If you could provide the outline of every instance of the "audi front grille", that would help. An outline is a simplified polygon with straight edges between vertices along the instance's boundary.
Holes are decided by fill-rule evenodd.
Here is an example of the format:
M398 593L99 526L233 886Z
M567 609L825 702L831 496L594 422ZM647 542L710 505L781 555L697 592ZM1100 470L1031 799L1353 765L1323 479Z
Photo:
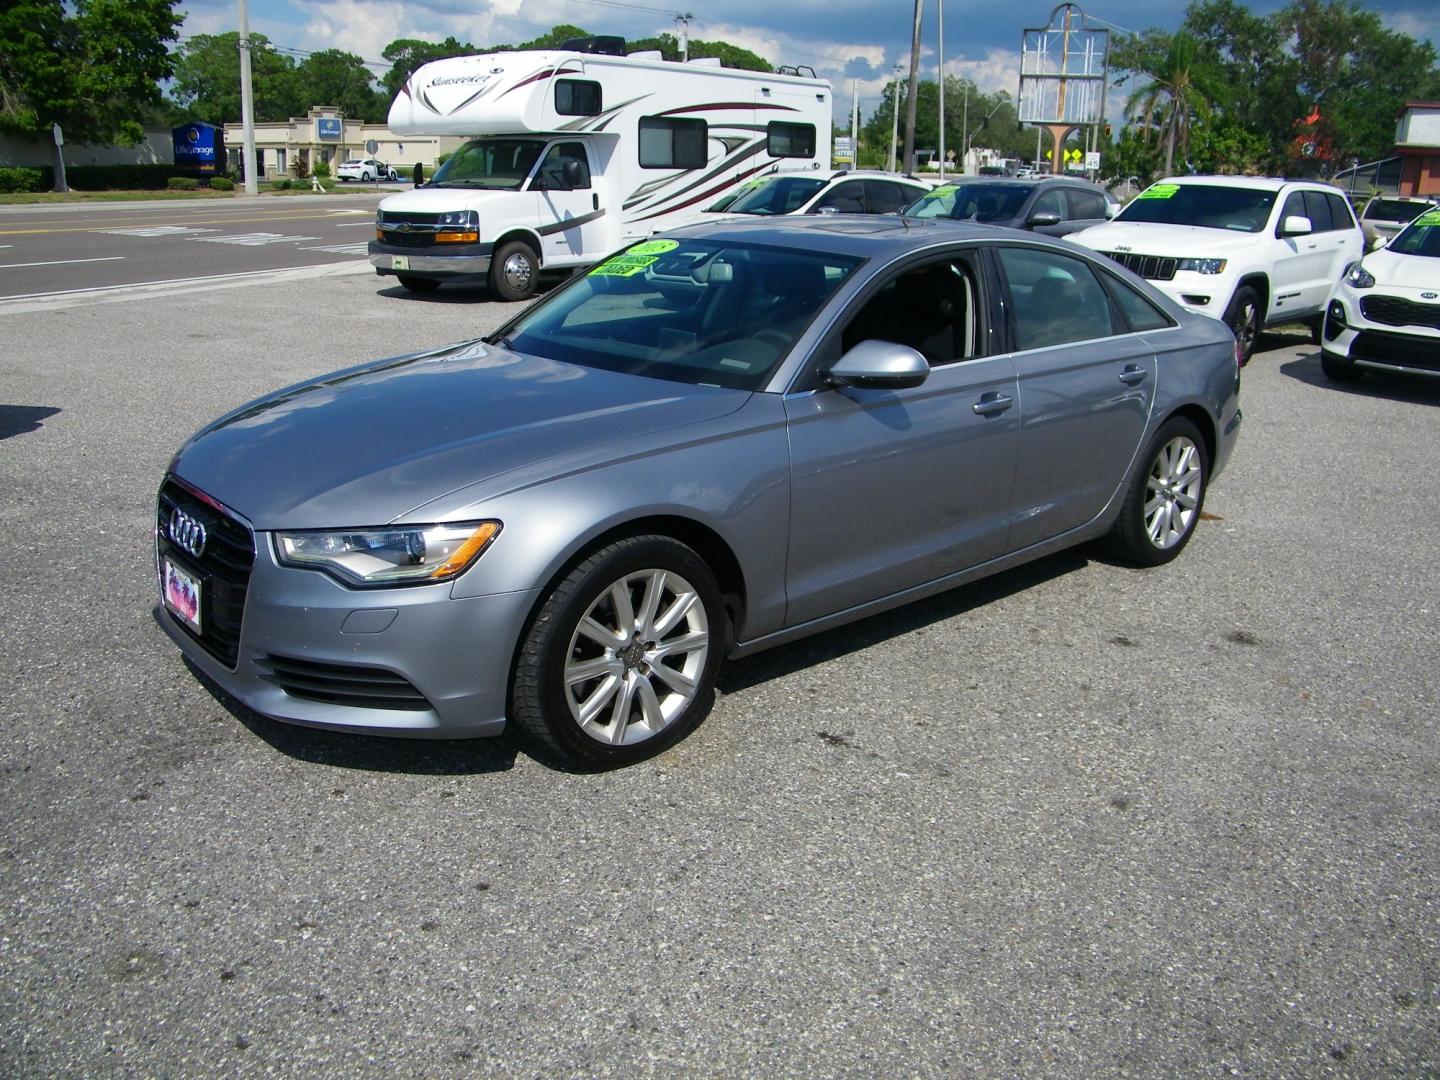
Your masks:
M255 557L254 537L248 527L170 476L165 479L157 499L157 568L167 558L201 582L202 626L199 634L166 608L165 615L217 660L232 670L236 667L246 596ZM180 546L171 536L170 526L178 510L184 520L203 526L203 538L198 556Z

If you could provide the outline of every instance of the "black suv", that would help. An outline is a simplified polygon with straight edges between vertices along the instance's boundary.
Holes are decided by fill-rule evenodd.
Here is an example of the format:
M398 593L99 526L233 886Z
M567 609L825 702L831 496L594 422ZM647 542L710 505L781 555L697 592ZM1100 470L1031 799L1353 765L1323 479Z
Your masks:
M1053 236L1060 236L1106 222L1120 207L1102 187L1081 180L1059 177L1029 179L982 176L962 176L946 182L924 196L904 211L904 216L922 219L956 219L1031 230Z

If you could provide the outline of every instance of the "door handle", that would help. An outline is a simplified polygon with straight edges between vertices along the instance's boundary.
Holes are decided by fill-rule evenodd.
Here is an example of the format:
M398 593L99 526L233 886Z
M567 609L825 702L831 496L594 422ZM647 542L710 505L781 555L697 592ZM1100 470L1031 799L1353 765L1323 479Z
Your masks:
M1145 380L1148 374L1145 370L1135 365L1127 365L1125 369L1119 375L1120 380L1128 385L1136 385Z
M986 416L1000 413L1010 408L1014 401L1011 397L993 392L989 392L983 395L977 402L972 405L972 410L978 415Z
M598 193L592 193L592 209L598 210L600 205Z

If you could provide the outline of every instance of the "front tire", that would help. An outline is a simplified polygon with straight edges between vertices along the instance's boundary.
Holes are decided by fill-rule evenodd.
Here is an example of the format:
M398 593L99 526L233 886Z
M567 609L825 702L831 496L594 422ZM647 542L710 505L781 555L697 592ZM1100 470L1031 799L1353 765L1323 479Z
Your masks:
M1236 291L1224 320L1236 337L1239 349L1240 365L1245 366L1251 359L1258 339L1261 323L1261 313L1259 296L1254 289L1248 286L1244 286Z
M1202 512L1209 468L1203 437L1194 423L1182 417L1171 417L1153 437L1144 455L1145 467L1134 478L1110 537L1110 548L1124 560L1138 566L1159 566L1176 558L1189 541Z
M397 275L397 279L402 287L411 292L424 293L433 292L439 288L441 284L439 280L403 275Z
M490 290L503 300L512 301L528 299L534 295L537 285L539 269L537 254L527 243L512 240L502 245L494 253L489 273Z
M587 767L613 767L641 760L676 742L694 728L710 709L717 670L727 637L727 617L713 572L693 550L668 537L650 535L624 539L597 551L571 570L543 601L527 631L513 672L510 715L526 734L566 762Z
M1321 358L1322 371L1329 380L1344 384L1352 384L1359 381L1365 372L1350 360L1335 353L1322 351Z

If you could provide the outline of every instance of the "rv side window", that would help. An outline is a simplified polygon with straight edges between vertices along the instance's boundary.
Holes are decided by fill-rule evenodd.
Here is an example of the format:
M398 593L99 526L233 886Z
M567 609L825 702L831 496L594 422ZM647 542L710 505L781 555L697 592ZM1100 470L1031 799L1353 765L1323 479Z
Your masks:
M816 130L813 125L797 124L781 122L770 122L767 129L767 153L773 157L792 157L809 158L815 155Z
M584 80L558 80L555 84L555 104L556 112L561 115L592 116L602 113L602 95L600 82Z
M707 162L707 123L703 120L666 117L642 117L639 122L639 164L644 168L672 168L689 169L703 167Z

